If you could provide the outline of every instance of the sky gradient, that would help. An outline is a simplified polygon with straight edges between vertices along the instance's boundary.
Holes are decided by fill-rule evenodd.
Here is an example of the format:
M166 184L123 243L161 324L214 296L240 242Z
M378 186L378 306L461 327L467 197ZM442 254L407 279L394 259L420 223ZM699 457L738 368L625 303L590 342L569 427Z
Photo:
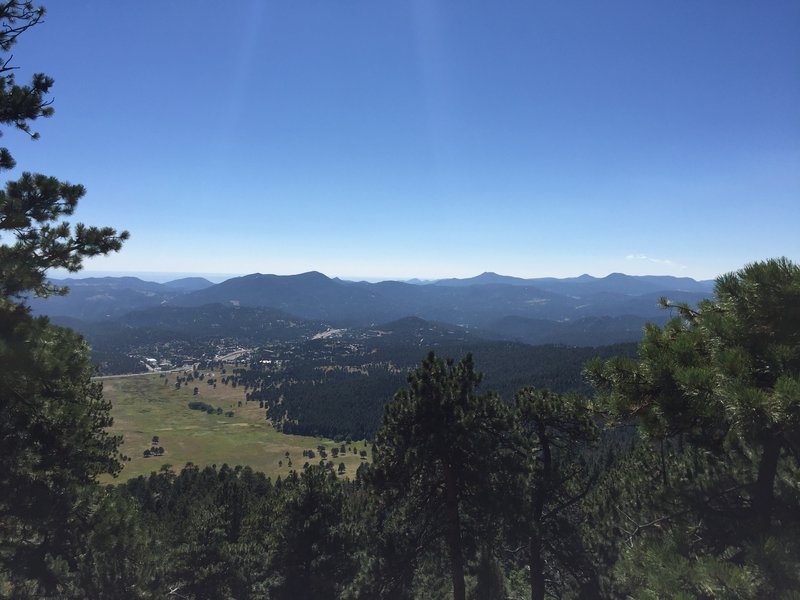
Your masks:
M42 138L34 143L9 130L2 137L22 169L53 175L88 187L74 220L130 230L131 238L119 254L87 262L86 271L291 274L311 270L348 278L468 277L488 270L522 277L628 274L668 274L706 279L764 258L784 256L800 262L800 3L794 1L546 2L333 1L147 2L49 2L46 22L23 35L13 52L21 81L39 70L55 77L53 118L34 123Z

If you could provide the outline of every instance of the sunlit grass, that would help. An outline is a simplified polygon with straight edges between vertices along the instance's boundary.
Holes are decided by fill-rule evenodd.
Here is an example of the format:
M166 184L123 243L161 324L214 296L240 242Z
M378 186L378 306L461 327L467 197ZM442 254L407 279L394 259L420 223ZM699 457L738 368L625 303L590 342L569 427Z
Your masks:
M162 465L169 464L177 471L190 461L199 466L214 465L247 465L270 476L285 476L292 470L301 470L304 463L318 464L320 459L316 446L323 444L328 450L328 460L333 461L336 473L341 462L346 464L345 476L352 477L363 460L351 450L369 450L362 441L348 446L346 454L333 459L330 448L342 445L328 439L284 434L275 430L265 417L265 411L254 402L246 403L244 387L233 388L217 382L216 390L204 381L196 381L175 390L176 373L164 375L154 374L103 379L104 395L112 404L113 432L124 437L121 453L130 457L116 481L122 481L160 469ZM234 413L233 418L190 409L187 403L198 400ZM158 446L165 448L163 456L144 457L144 451L150 448L153 436L159 436ZM313 449L316 455L313 460L303 457L303 450ZM115 481L109 477L103 477L102 482ZM198 396L193 394L194 386L198 388Z

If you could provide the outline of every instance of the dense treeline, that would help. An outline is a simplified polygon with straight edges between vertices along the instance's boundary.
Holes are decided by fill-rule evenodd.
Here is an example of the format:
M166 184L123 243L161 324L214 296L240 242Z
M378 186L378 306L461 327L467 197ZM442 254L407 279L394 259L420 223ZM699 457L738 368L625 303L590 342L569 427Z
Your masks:
M344 439L372 438L381 422L384 406L404 383L408 374L424 353L416 340L388 336L384 339L371 340L356 349L327 347L321 352L321 342L293 346L293 356L278 368L261 362L265 355L256 354L248 369L236 369L234 381L247 387L249 400L264 403L269 417L284 432ZM622 344L597 348L554 346L530 346L519 343L466 340L455 345L440 343L435 352L445 356L460 356L468 349L474 356L484 374L484 387L493 390L509 403L517 390L525 386L545 387L558 392L589 392L589 387L581 372L589 359L635 355L636 344ZM273 357L278 351L270 350Z
M132 499L141 507L141 518L148 523L151 534L149 545L163 549L158 558L158 568L146 584L152 591L174 589L184 596L194 598L256 597L267 598L335 598L356 571L357 541L355 537L358 505L353 502L354 494L330 472L316 467L274 482L247 468L199 468L189 465L178 475L168 470L133 480L115 492Z
M304 381L288 385L283 394L264 394L270 415L283 414L284 420L278 423L279 428L286 433L336 438L364 439L373 437L381 416L386 399L392 395L387 390L398 389L404 377L398 374L380 371L368 376L343 373L332 374L320 383ZM261 393L255 392L250 396L255 399L261 397Z

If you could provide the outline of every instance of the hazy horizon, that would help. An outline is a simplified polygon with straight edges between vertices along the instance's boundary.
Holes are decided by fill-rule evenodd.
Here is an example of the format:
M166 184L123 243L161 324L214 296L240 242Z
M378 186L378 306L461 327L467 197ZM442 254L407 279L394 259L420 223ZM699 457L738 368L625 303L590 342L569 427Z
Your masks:
M134 277L147 281L162 283L184 278L197 277L203 278L216 284L233 278L251 275L257 273L284 276L298 275L309 271L294 273L267 273L263 272L243 273L215 273L193 272L149 271L105 271L83 270L76 273L70 273L62 271L48 273L50 277L56 279L80 279L110 277ZM432 282L445 279L467 279L478 276L487 272L475 273L463 276L457 276L445 275L441 277L429 278L413 277L350 276L326 273L322 271L312 269L332 279L336 278L348 281L364 281L372 283L386 281L413 281ZM488 271L499 275L527 279L545 278L566 279L587 275L600 279L615 273L632 274L619 271L601 274L581 273L562 276L541 275L525 276L497 271ZM688 277L685 275L642 274L637 276L649 276ZM707 278L690 278L698 281L714 280L716 276Z

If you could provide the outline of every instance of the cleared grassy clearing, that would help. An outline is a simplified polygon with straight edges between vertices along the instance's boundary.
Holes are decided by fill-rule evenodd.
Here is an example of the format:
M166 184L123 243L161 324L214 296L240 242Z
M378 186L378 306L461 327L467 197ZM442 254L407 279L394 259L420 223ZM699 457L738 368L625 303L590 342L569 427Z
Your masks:
M346 464L345 476L353 477L362 460L353 450L369 450L362 441L348 446L346 454L333 458L330 448L342 445L327 439L285 434L276 431L266 419L264 411L255 402L246 403L244 388L231 388L218 382L216 389L200 380L175 390L176 373L163 376L152 374L103 379L104 395L112 404L113 432L123 436L122 453L130 457L116 481L122 481L158 470L166 463L179 471L188 461L200 466L216 464L245 465L274 477L287 475L292 470L301 470L304 463L319 464L318 444L325 446L336 473L341 462ZM188 408L189 401L201 401L234 413L233 417L206 413ZM158 446L165 448L162 456L143 457L144 450L151 448L153 435L159 437ZM314 450L315 458L311 459L303 457L303 450ZM194 386L200 390L197 396L193 394ZM103 482L115 481L108 476Z

